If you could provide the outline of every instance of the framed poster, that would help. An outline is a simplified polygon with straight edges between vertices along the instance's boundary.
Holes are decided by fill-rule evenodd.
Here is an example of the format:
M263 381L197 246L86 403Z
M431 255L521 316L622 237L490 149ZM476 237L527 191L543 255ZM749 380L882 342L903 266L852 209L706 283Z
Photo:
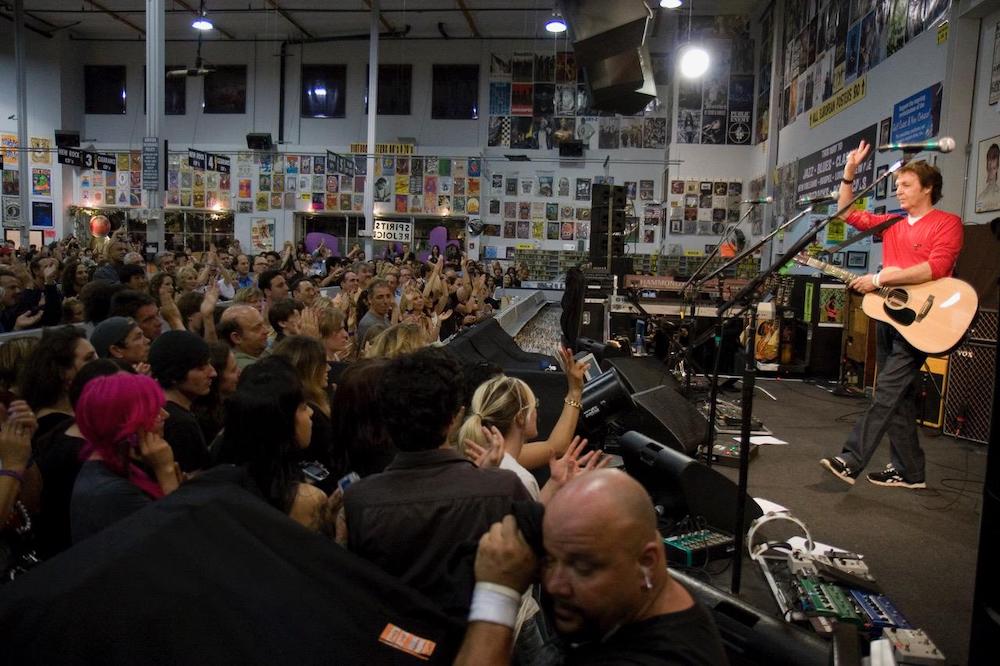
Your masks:
M848 251L846 264L847 268L867 269L868 261L868 253L860 251Z
M888 165L884 165L876 168L876 179L878 183L875 190L875 199L885 199L887 195L887 191L888 179L878 181L888 170Z
M889 143L891 134L892 122L892 116L889 116L881 121L879 132L879 143L882 144Z
M997 181L1000 164L1000 134L979 142L978 160L976 184L975 212L979 213L1000 210L1000 186Z
M30 224L34 227L53 228L53 203L46 201L31 201L31 208L32 215Z

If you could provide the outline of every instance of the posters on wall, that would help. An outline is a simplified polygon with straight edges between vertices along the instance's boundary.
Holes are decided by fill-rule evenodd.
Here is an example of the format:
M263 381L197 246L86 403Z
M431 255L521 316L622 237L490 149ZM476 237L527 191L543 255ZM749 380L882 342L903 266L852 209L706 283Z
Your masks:
M251 243L254 253L258 253L268 251L274 251L275 222L274 218L265 218L260 217L251 219Z
M1000 184L998 184L998 169L1000 169L1000 136L995 136L979 142L975 205L975 211L979 213L1000 210Z
M50 201L31 201L31 226L39 228L53 228L53 203Z
M719 145L749 145L752 137L753 121L754 81L753 44L749 37L749 19L741 16L721 16L717 17L699 17L698 26L692 25L691 38L701 40L708 50L712 63L709 73L700 80L679 79L678 86L677 138L679 143Z
M740 217L740 203L743 191L743 185L740 181L706 180L670 180L670 188L667 230L670 235L681 235L720 236L728 223L736 222ZM646 219L658 223L660 219L659 214L647 215Z
M789 3L785 15L785 58L781 68L782 102L779 119L779 129L794 121L797 117L828 100L854 81L897 52L913 39L942 20L951 5L950 0L819 0L817 1Z
M991 77L989 101L989 105L995 105L1000 99L1000 22L998 22L994 28L994 40L991 71Z

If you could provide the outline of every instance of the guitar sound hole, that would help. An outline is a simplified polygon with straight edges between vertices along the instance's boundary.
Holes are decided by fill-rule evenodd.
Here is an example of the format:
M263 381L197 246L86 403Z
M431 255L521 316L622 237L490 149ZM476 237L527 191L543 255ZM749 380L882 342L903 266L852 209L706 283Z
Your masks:
M893 308L900 308L906 305L908 301L908 293L902 289L892 289L886 298L886 306Z

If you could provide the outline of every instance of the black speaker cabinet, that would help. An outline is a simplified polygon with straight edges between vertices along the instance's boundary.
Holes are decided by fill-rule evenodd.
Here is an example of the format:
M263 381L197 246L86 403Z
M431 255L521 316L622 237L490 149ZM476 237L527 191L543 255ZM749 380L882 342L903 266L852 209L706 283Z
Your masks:
M54 134L55 138L55 143L57 148L68 147L78 147L80 144L80 134L78 131L60 130L56 130Z
M989 440L993 401L993 381L996 365L996 343L967 342L961 345L950 354L947 375L948 388L945 401L943 430L945 434L986 444Z
M944 401L943 397L947 392L947 377L948 357L928 357L925 366L921 369L915 390L916 396L917 420L923 425L933 427L941 427L944 419Z
M581 141L575 140L577 141L564 141L559 144L559 153L560 157L582 157L584 154L584 143Z
M246 135L247 145L250 150L260 150L267 151L272 149L273 147L272 137L270 133L250 133Z
M580 336L604 342L608 339L608 300L604 299L587 298L584 302L580 328Z
M626 418L625 427L634 430L671 448L691 456L695 455L698 446L706 440L708 424L707 419L679 393L675 389L665 386L659 386L633 395L637 410Z

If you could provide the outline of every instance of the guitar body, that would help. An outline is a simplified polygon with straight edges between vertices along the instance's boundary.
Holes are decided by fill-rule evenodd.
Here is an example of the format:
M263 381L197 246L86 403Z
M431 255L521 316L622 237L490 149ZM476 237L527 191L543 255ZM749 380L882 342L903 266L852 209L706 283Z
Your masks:
M947 277L917 285L896 286L888 287L890 293L886 298L876 292L865 294L861 308L871 318L892 325L914 347L928 354L937 354L945 352L957 345L964 335L977 311L978 297L972 286L962 280ZM882 273L889 276L896 268L885 268Z

